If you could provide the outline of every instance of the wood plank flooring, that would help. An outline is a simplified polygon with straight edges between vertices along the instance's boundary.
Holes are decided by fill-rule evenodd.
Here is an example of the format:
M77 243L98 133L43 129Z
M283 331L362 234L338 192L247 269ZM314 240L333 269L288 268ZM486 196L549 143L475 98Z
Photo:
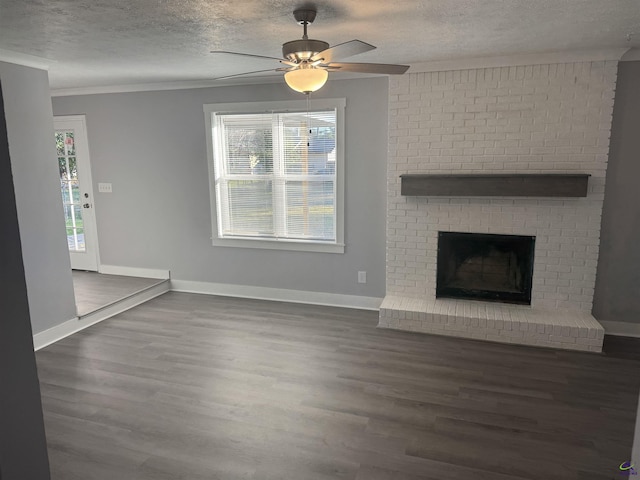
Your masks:
M243 479L446 480L469 478L484 480L561 479L608 480L619 477L618 464L629 459L640 380L640 362L636 359L594 354L558 351L376 329L377 312L175 293L171 292L39 351L37 357L53 480Z
M72 272L77 311L78 316L83 316L88 314L122 299L130 296L142 290L162 282L163 280L148 278L101 274L96 272L89 272L74 270Z

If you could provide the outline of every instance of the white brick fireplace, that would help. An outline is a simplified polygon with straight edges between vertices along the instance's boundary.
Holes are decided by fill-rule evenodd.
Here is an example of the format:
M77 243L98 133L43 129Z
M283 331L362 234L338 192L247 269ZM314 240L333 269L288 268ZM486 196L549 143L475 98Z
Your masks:
M595 351L601 351L604 330L590 314L594 290L617 65L615 60L416 73L392 78L390 85L390 108L387 221L387 296L381 308L379 326L383 327L537 345ZM474 301L435 299L438 231L487 233L536 236L531 307ZM515 173L572 173L591 174L587 198L400 196L400 175L410 173L432 174Z

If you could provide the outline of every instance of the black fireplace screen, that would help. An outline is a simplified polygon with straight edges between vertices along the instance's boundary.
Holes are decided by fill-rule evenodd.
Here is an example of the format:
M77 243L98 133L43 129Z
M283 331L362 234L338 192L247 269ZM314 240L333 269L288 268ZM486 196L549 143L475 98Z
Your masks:
M451 232L439 232L438 246L436 298L459 298L522 304L530 304L533 268L535 237L526 236L466 233Z

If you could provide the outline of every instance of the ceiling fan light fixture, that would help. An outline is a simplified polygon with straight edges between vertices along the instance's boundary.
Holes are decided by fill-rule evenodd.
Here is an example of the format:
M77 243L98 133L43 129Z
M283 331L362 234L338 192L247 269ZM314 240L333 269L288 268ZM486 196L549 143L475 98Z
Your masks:
M290 88L298 92L307 94L319 90L326 82L328 78L328 73L325 69L312 67L310 68L301 68L289 71L284 74L285 81Z

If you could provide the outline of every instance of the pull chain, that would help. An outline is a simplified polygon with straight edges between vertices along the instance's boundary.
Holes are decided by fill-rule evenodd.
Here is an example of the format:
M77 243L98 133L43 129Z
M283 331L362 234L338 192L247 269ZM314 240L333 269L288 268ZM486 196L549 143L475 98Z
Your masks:
M308 93L306 94L307 106L307 127L308 131L307 142L307 147L311 146L310 145L310 141L312 130L311 131L310 115L309 110L310 112L310 106L309 108L310 102L310 94Z

